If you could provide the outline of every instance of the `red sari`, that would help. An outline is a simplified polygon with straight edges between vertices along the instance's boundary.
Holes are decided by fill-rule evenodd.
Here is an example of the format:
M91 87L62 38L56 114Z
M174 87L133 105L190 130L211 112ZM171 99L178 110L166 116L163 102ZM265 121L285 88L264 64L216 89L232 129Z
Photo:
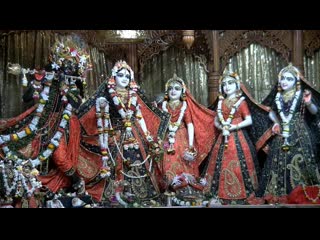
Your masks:
M174 177L183 173L188 173L195 176L199 176L198 162L196 161L192 162L188 162L183 159L183 154L185 150L189 147L188 139L188 135L187 124L192 123L191 115L188 107L185 112L183 117L182 122L178 130L176 131L174 149L175 147L175 154L169 154L165 151L163 162L163 170L166 176L168 181L171 182ZM182 101L179 106L174 110L170 108L168 103L168 111L171 115L171 122L175 122L178 120L182 106Z
M160 172L155 162L153 160L153 167L151 173L150 170L149 161L147 161L140 167L148 176L144 178L136 179L136 181L129 179L130 184L130 188L138 194L138 192L144 192L139 195L140 200L152 199L158 197L160 193L159 186ZM132 173L132 169L128 169L118 150L114 157L117 166L112 170L112 174L109 179L103 179L99 182L101 187L95 188L96 195L99 196L98 200L101 201L105 190L104 198L115 193L111 191L121 192L124 191L124 186L115 187L115 183L128 179L122 172L129 173L128 175L137 174L140 176L141 173ZM98 134L95 105L93 105L84 115L80 117L80 123L85 133L82 134L81 138L81 142L93 146L99 146L98 138ZM148 130L153 137L157 136L158 130L160 127L162 121L161 117L154 113L139 95L137 95L137 100ZM141 163L148 156L148 148L144 134L137 119L132 120L132 132L139 145L139 149L134 150L135 156ZM115 108L110 96L107 95L110 105L111 113L110 113L117 142L119 142L124 133L123 128L123 122L121 117ZM80 144L79 158L81 158L85 161L89 161L97 165L95 169L99 170L101 166L101 155L90 151L88 148ZM113 138L109 138L109 142L111 151L116 148ZM121 145L121 153L127 158L126 154ZM94 193L87 191L91 194ZM111 189L109 195L109 189Z
M244 129L238 129L240 130L230 132L230 136L228 138L228 147L225 147L224 138L221 131L213 148L206 171L206 177L208 181L208 185L205 191L209 191L216 195L221 199L232 200L242 200L248 198L250 194L254 193L257 190L258 186L257 176L254 162L255 154L254 147L245 135ZM240 123L248 116L250 116L250 112L246 102L243 101L235 113L231 123L235 125ZM223 100L222 107L223 118L227 119L231 111L231 107L229 108L226 104L226 100Z
M210 151L215 140L216 132L214 128L214 121L215 113L196 102L196 101L187 90L186 95L187 108L185 112L179 128L176 132L174 148L175 150L175 154L169 154L165 150L162 168L163 173L167 178L169 184L175 176L184 173L192 174L195 178L199 178L199 167ZM185 151L189 146L187 124L192 122L194 126L194 146L197 151L197 155L195 161L189 162L183 159L183 155ZM175 122L178 120L182 106L182 103L173 111L168 104L168 111L171 115L171 122ZM167 135L164 142L168 141Z

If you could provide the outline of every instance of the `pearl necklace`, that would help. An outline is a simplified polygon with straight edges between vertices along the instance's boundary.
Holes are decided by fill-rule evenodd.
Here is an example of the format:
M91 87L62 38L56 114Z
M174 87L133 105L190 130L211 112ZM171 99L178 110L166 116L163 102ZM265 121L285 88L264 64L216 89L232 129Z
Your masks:
M293 116L293 114L295 111L298 100L301 94L301 90L299 90L295 93L293 102L289 110L289 115L287 116L284 115L284 110L283 112L282 106L280 102L281 93L279 91L277 94L275 98L275 100L278 112L282 121L282 135L284 138L285 139L284 144L285 146L288 145L288 138L290 135L290 122Z
M172 152L174 155L174 148L173 146L175 142L175 135L180 125L184 115L187 108L187 104L186 101L183 101L183 104L181 108L178 120L175 122L170 122L168 129L169 133L168 135L168 139L170 146L168 150L168 152ZM168 112L168 110L167 106L168 102L166 101L165 100L162 104L162 110L166 112Z

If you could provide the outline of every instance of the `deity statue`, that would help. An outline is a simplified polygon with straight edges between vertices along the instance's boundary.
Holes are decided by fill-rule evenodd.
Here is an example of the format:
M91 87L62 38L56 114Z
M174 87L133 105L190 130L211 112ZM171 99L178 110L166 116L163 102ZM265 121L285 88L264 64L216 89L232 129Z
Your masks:
M168 116L149 104L139 92L139 87L134 80L134 74L131 67L123 60L116 62L112 70L112 76L100 86L94 95L85 103L79 109L78 114L82 131L79 161L86 161L86 159L90 159L100 163L100 178L107 178L103 181L105 185L104 198L108 200L117 202L124 206L139 202L148 204L150 200L158 199L160 195L161 175L159 167L161 148L161 144L159 141L164 134L164 129L169 120Z
M258 162L256 154L256 150L251 138L249 136L247 130L253 123L252 116L248 106L246 95L242 94L240 80L237 73L231 73L227 72L220 78L219 89L220 94L216 109L217 115L215 118L214 126L219 132L219 134L208 159L204 174L208 182L206 192L211 193L215 199L219 199L224 204L248 204L247 199L254 198L258 188L258 175L257 177Z
M277 85L273 91L269 94L264 103L271 106L272 110L269 115L270 118L273 122L272 130L273 136L268 144L269 146L269 153L262 173L261 194L269 203L287 203L289 194L297 187L317 185L320 181L318 161L319 131L317 125L319 117L319 93L311 87L297 68L290 64L281 70L279 74Z
M171 199L177 205L199 205L204 198L202 192L206 183L205 179L200 179L199 169L201 164L209 152L215 139L215 130L213 127L215 113L198 103L189 92L183 80L174 74L173 78L169 79L166 84L165 91L165 98L161 105L161 109L165 112L169 113L171 117L169 125L167 129L164 145L165 151L161 169L167 181L167 190L175 192L176 196Z

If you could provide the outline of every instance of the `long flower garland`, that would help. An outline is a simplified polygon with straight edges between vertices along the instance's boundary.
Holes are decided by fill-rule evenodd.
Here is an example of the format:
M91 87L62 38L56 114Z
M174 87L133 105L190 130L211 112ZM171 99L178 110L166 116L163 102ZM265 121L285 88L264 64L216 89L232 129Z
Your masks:
M168 148L167 152L170 153L174 154L175 152L174 148L175 138L176 133L179 127L184 116L185 112L187 108L187 104L186 101L183 101L183 104L180 110L180 113L177 121L175 122L170 122L168 129L169 133L168 132L169 150ZM166 112L168 112L167 103L169 102L165 101L162 104L162 110Z
M33 167L39 166L41 161L45 161L47 159L51 156L53 152L59 145L60 140L63 134L71 115L72 108L71 104L68 104L63 112L62 118L59 125L59 128L51 139L50 142L47 147L46 150L43 151L34 159L29 158L27 161L29 161L32 163ZM12 159L19 165L24 162L24 159L21 159L8 148L8 146L4 146L3 149L7 159Z
M36 176L39 172L34 168L39 165L40 165L41 161L44 161L50 157L54 151L59 145L60 140L63 133L70 118L72 107L69 103L64 110L62 119L60 122L58 130L50 141L45 151L43 151L34 159L29 158L28 160L21 159L7 147L3 147L6 159L14 160L14 167L13 171L14 175L11 187L8 183L8 178L5 172L5 165L3 161L0 162L0 167L2 167L2 175L4 180L4 186L6 190L6 197L8 198L13 190L15 190L14 197L24 197L23 195L24 191L29 198L33 193L36 189L42 187L41 182L37 181ZM34 169L31 170L31 174L27 174L25 178L25 174L21 166L29 162ZM32 188L29 188L26 182L26 178L29 182Z
M221 96L219 98L218 106L217 110L218 118L222 126L222 129L226 131L229 131L230 126L235 113L244 99L246 98L244 97L242 97L233 105L228 117L226 121L224 118L222 112L222 103L225 97ZM226 135L225 136L225 141L224 141L226 148L228 145L228 136L230 136L230 132Z
M38 125L40 117L49 98L50 86L45 86L43 90L40 94L41 98L37 107L36 112L31 122L27 127L20 131L12 134L4 135L0 135L0 146L2 146L4 152L6 152L7 147L6 143L10 141L18 141L18 140L23 138L36 132L38 128Z
M110 95L120 115L124 121L125 131L125 142L126 142L123 146L123 150L128 151L126 150L133 149L139 149L139 143L134 137L132 133L132 126L131 119L134 113L137 119L142 119L142 114L139 106L137 103L137 97L136 92L137 88L128 91L128 95L127 108L114 88L115 84L113 80L109 80L108 85ZM139 178L143 178L148 176L148 173L141 176L133 176L126 173L122 171L119 171L124 175L130 178L136 179ZM113 139L123 161L127 161L126 160L123 155L114 135ZM130 167L136 167L142 165L150 158L149 154L142 163L135 164L131 164ZM151 171L152 162L151 161L149 171ZM111 158L112 157L110 152L109 154ZM109 121L111 127L111 122L109 119Z
M293 102L289 110L289 115L287 116L285 116L280 100L281 94L282 93L278 92L275 98L275 100L278 112L282 121L282 135L284 138L284 149L288 149L287 148L289 144L288 142L288 138L290 135L290 122L292 118L296 108L298 100L301 94L301 90L297 90L299 91L296 91L293 101Z
M96 110L97 124L99 136L99 143L101 151L103 165L100 171L100 176L102 177L106 177L111 175L111 171L107 164L107 160L109 159L108 154L108 140L109 134L108 134L111 128L109 110L109 103L108 103L106 98L102 97L101 97L96 100ZM101 110L101 106L104 102L105 104L104 108L105 109Z
M136 92L132 90L128 90L128 95L127 108L125 105L122 101L117 92L113 88L109 88L109 92L116 107L118 111L118 112L124 121L125 131L125 139L128 143L124 144L124 150L128 150L129 148L133 148L138 149L139 147L138 143L135 139L132 133L132 126L131 119L134 113L136 113L136 117L139 119L143 118L142 117L141 112L139 106L137 106L137 99Z

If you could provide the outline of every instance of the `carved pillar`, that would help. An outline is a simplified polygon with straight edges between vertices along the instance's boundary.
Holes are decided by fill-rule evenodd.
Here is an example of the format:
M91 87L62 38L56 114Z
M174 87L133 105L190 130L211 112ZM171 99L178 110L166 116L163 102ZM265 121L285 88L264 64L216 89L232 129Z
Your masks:
M293 54L292 61L294 66L298 67L300 71L304 74L303 55L304 56L303 37L303 35L302 30L293 30Z
M129 49L128 56L128 63L130 67L131 67L135 74L136 81L138 81L138 66L137 49L137 44L135 43L129 43L128 46L128 51Z
M219 48L219 34L217 30L213 30L212 33L212 47L213 51L212 54L213 58L213 62L212 67L208 68L210 69L208 83L208 87L209 103L208 101L209 106L213 104L218 95L218 91L220 72L220 67Z

